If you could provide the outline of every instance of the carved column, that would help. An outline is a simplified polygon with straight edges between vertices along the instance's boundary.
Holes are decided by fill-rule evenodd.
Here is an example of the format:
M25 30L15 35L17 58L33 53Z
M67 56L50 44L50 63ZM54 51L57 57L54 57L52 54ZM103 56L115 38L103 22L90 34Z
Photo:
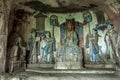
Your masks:
M9 12L7 8L6 0L0 0L0 73L3 72L5 72L5 66L6 58L6 54L7 48L6 50L7 44L7 37L8 29L7 31L8 23L8 12Z
M45 18L46 16L41 13L39 13L33 17L37 18L36 19L36 29L40 31L45 31Z

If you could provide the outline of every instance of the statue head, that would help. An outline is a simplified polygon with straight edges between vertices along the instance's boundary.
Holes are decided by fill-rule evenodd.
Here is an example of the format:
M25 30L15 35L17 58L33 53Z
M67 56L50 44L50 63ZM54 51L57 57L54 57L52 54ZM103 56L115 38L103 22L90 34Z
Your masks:
M46 36L43 32L40 36L41 40L44 40Z
M97 34L97 29L93 28L92 30L92 34Z
M45 34L47 38L51 37L51 35L50 31L46 31Z
M72 31L73 29L73 25L71 21L69 19L66 23L66 26L68 31Z
M15 41L16 45L17 45L21 44L22 40L21 37L16 37Z
M36 36L36 29L32 29L31 32L31 37L35 38Z
M109 28L107 29L112 30L114 29L114 28L113 24L110 24Z

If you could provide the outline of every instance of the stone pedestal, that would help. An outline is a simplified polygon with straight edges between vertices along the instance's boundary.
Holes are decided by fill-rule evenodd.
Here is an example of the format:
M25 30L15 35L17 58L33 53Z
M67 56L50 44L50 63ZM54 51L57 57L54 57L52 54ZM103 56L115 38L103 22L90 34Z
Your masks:
M39 67L42 68L53 68L54 65L52 64L39 64Z
M120 76L120 70L116 70L115 73L115 75Z
M120 66L116 66L116 68L115 75L120 76Z
M54 69L81 69L83 65L82 64L82 57L83 59L82 55L82 51L80 47L73 45L75 46L66 46L68 47L62 46L58 52L58 56L56 57L56 61L54 67Z
M117 60L117 64L116 68L115 75L120 76L120 57L117 57L116 60Z
M54 64L28 64L28 68L53 68Z
M85 64L85 67L88 68L101 68L99 69L103 68L110 69L115 69L116 67L116 65L114 64Z
M120 76L120 57L118 57L117 60L117 64L115 74L116 75Z
M56 62L55 66L54 64L54 69L81 69L82 67L80 63L81 62Z

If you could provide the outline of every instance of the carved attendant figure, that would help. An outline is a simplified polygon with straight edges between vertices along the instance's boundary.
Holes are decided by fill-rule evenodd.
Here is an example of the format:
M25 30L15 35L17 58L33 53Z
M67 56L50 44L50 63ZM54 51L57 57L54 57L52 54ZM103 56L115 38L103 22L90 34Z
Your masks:
M98 61L98 57L102 59L99 54L98 43L98 38L99 36L96 29L93 29L93 33L91 34L87 34L86 39L86 48L89 48L90 50L90 60L93 62L97 62Z
M22 42L21 44L22 40L21 37L18 37L15 39L16 43L15 41L16 44L11 48L10 59L11 57L10 68L10 73L13 72L14 67L15 65L13 64L18 63L20 68L21 65L22 67L22 61L26 60L25 59L26 52L26 48L22 46ZM18 61L20 62L17 62Z
M9 69L10 69L9 72L12 73L14 68L14 64L18 60L18 49L19 49L19 46L17 41L15 42L17 44L13 46L11 49L11 52L10 52L10 68ZM16 39L17 40L17 39Z
M46 55L46 61L49 63L54 63L54 59L53 50L53 41L54 41L52 37L51 38L51 34L48 30L45 35L46 35L46 39L45 37L46 43L45 49Z
M44 63L45 61L45 53L46 55L45 50L46 45L45 36L46 38L45 34L42 34L41 37L40 48L40 52L41 58L40 62Z
M113 64L114 63L114 59L119 55L115 53L117 52L116 51L117 47L116 49L117 41L118 33L115 31L113 25L111 25L108 29L108 31L106 32L104 40L105 40L106 46L106 56L107 60L110 59L112 59Z

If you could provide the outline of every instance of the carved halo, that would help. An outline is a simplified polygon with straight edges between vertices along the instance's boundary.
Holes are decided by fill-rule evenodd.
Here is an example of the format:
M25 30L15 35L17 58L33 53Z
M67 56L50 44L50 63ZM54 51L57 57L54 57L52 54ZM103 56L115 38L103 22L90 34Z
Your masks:
M85 22L90 23L92 20L92 16L90 12L89 11L85 11L84 13L83 11L83 17Z
M51 15L50 18L50 24L54 26L57 26L58 24L58 17L55 15Z

